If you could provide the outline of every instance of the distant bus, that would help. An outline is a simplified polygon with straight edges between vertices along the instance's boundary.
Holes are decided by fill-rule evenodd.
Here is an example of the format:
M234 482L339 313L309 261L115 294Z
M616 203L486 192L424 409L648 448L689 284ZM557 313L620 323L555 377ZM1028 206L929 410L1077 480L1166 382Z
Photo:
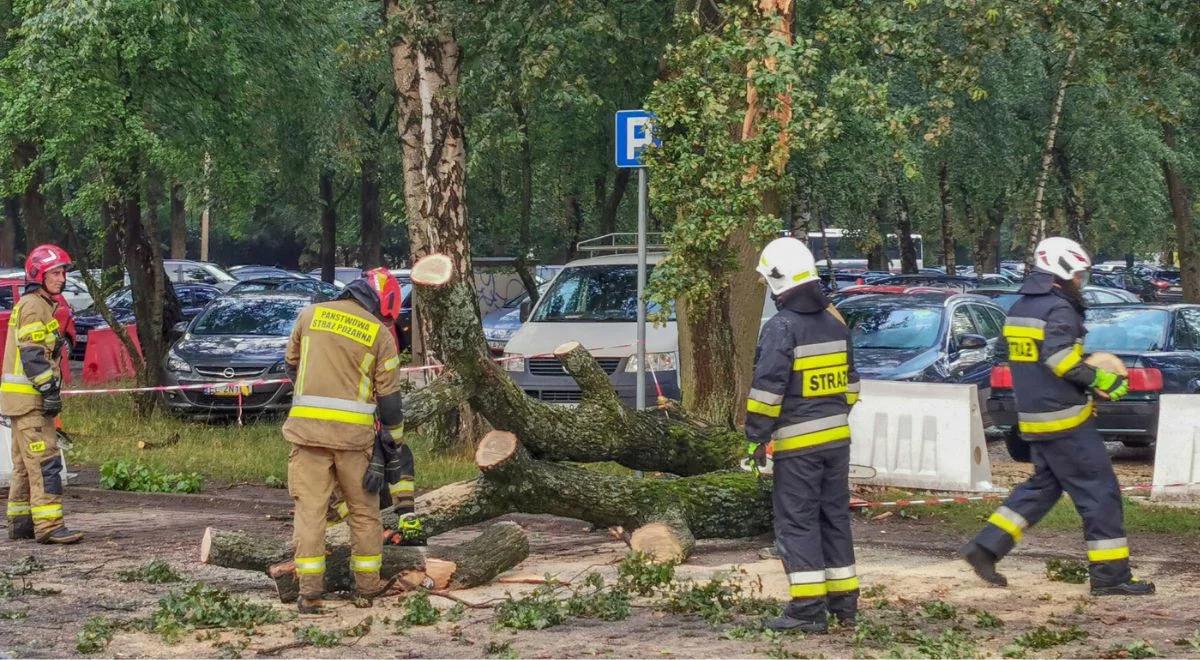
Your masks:
M821 232L808 232L806 242L820 266L826 263L826 244L835 268L866 268L867 262L866 255L842 229L834 228L827 228L823 239ZM897 270L901 268L900 246L898 237L893 233L886 236L886 253L888 257L890 269ZM910 234L914 245L918 269L923 267L923 241L920 234Z

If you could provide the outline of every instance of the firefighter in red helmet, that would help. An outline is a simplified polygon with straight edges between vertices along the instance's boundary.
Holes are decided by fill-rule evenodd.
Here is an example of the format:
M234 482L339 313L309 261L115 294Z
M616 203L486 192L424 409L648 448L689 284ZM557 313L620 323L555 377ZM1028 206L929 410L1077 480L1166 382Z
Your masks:
M0 386L0 407L11 420L13 469L7 506L9 539L36 539L39 543L70 544L81 541L83 534L65 527L63 510L62 459L57 445L55 419L62 408L60 358L65 345L64 330L55 318L56 296L62 292L71 260L67 252L58 246L47 244L31 249L25 264L27 289L11 313Z

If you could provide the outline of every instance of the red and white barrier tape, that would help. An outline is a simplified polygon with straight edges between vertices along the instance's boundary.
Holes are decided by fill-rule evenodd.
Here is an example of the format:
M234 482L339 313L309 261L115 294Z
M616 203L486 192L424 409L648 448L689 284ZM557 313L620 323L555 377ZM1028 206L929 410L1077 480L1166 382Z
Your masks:
M1003 501L1009 494L1008 492L968 496L911 498L892 501L868 501L852 498L850 508L854 509L873 508L903 508L911 506L932 506L948 504L963 504L979 501ZM1156 488L1150 484L1136 484L1119 488L1121 492L1146 491ZM1159 488L1184 487L1194 485L1185 483L1163 485Z

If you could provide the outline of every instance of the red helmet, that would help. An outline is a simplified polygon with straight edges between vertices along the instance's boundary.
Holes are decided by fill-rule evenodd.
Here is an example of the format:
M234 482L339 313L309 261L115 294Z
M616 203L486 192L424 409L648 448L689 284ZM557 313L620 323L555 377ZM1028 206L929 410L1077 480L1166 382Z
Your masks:
M29 252L25 265L25 270L27 281L43 284L47 272L59 267L71 267L71 259L68 253L57 245L45 244L36 247Z
M365 272L363 277L379 299L379 313L381 317L395 321L400 317L402 303L402 291L398 280L392 275L388 269L380 267Z

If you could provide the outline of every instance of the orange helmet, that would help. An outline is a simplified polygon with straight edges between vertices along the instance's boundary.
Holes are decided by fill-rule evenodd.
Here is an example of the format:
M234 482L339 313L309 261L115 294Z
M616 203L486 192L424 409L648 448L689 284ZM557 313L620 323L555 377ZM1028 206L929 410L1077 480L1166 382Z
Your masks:
M25 265L25 272L27 281L43 285L46 273L58 267L71 267L71 259L68 253L59 246L51 244L45 244L36 247L29 252Z
M388 269L381 267L365 272L363 278L378 297L379 301L379 313L381 317L395 321L399 318L402 306L402 290L398 281Z

